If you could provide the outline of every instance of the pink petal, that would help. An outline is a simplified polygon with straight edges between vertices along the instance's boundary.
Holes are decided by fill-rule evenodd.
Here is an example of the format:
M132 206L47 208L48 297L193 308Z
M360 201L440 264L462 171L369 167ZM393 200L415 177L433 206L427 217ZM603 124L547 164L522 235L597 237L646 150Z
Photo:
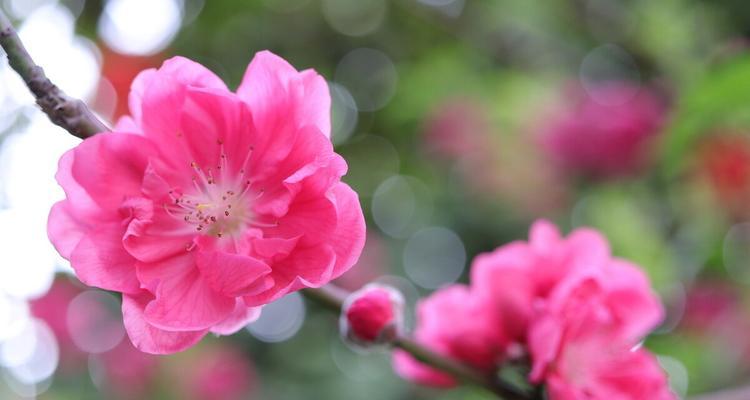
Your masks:
M229 317L220 323L213 326L209 331L218 335L229 335L233 334L260 317L261 313L261 307L247 307L242 299L237 299L236 301L235 308L229 316Z
M139 126L142 126L142 108L143 98L146 91L156 77L157 73L156 69L152 68L144 70L137 75L131 84L131 89L128 98L128 104L133 123ZM129 125L128 121L123 123ZM120 131L119 129L115 129L116 131Z
M285 60L267 51L263 51L256 54L249 66L237 91L238 95L249 104L254 113L254 117L259 127L270 127L279 122L279 112L292 111L290 116L297 128L309 125L315 126L325 137L330 137L330 95L325 80L312 70L307 70L300 73Z
M210 168L219 174L218 168L225 162L229 171L235 172L247 167L242 164L247 158L257 138L251 114L247 107L236 95L226 90L202 88L188 88L185 93L185 99L180 117L180 141L179 145L186 148L189 159L183 159L184 165L188 165L194 160L202 169L206 170ZM222 150L227 158L221 160Z
M202 88L211 88L225 91L229 91L223 81L211 71L202 65L198 63L181 56L175 56L165 61L158 71L160 75L165 74L171 76L181 83L192 86Z
M163 209L159 208L152 215L132 219L123 238L123 245L131 255L140 261L148 263L154 263L186 252L187 247L191 245L193 238L192 232L185 229L185 225L178 220L168 215Z
M74 149L74 158L72 166L72 176L75 180L100 207L115 211L126 196L139 196L144 172L148 162L148 157L153 155L153 149L149 141L142 136L120 133L107 133L94 136L85 140ZM65 187L65 183L60 184Z
M186 86L168 75L159 75L158 79L153 79L143 93L142 100L141 128L146 137L150 138L156 144L163 155L174 162L190 158L190 156L185 154L183 143L178 142L182 131L180 121L183 105L185 101Z
M533 247L538 251L547 252L554 248L558 244L561 239L560 233L556 226L545 220L536 220L530 229L529 241L532 247Z
M174 331L181 330L202 330L207 329L227 318L234 308L236 299L221 295L212 289L195 266L192 255L174 257L165 267L171 272L180 269L179 273L162 276L156 287L156 299L152 301L146 306L144 316L149 323L161 329ZM157 264L147 268L154 270L160 268Z
M70 213L68 199L55 203L50 212L47 225L48 237L62 257L66 259L70 259L73 250L85 235L84 225L77 221Z
M336 260L336 255L330 246L317 246L306 248L296 249L290 256L272 266L273 270L270 276L274 279L273 287L262 293L255 295L249 295L244 297L246 304L255 306L265 304L275 300L289 293L305 287L319 287L330 281Z
M201 250L196 255L196 263L202 275L213 290L225 296L232 297L242 296L248 294L248 290L253 288L257 281L271 272L271 269L266 263L254 258L242 255L229 253L218 251L209 251Z
M393 351L393 367L396 373L405 379L424 385L443 388L455 387L457 383L454 378L447 374L421 363L416 360L409 354L401 350Z
M663 320L665 312L659 298L651 289L648 279L643 271L634 264L621 260L612 260L606 278L609 288L607 302L618 321L622 326L624 336L636 340L640 339L653 329Z
M144 317L144 309L151 299L150 295L143 292L137 296L124 295L122 300L123 320L128 335L134 346L138 349L143 352L154 354L170 354L184 350L199 342L207 332L206 330L173 332L163 330L159 329L148 323Z
M70 258L71 264L80 280L88 285L104 289L126 293L137 293L140 288L140 284L136 277L135 264L136 260L126 252L122 245L122 237L125 231L119 223L103 224L87 233L80 241L72 252Z
M71 202L68 207L68 212L79 217L78 219L82 226L88 226L84 221L93 218L101 219L101 214L105 211L100 208L86 191L73 176L73 166L76 155L76 149L74 148L64 153L61 157L58 163L58 169L55 176L58 183L66 193L66 199Z
M307 69L300 73L301 82L303 87L302 98L299 100L301 104L301 109L298 115L300 125L304 125L307 123L315 125L326 137L330 138L331 128L330 115L331 105L330 92L326 80L315 71L311 69Z
M331 277L335 278L347 271L357 262L362 252L365 243L366 231L364 217L357 193L352 190L346 183L338 183L333 190L333 194L335 197L338 219L335 231L328 241L336 254L336 263Z
M329 199L321 196L305 200L298 200L292 203L288 212L284 217L279 220L277 226L264 229L265 234L274 237L282 237L287 238L300 237L299 242L302 246L314 245L325 242L333 235L337 228L337 214L336 205Z
M531 327L528 336L528 346L532 361L532 370L529 376L530 382L539 383L544 379L547 372L547 367L557 358L562 338L562 328L554 318L548 315L536 318Z

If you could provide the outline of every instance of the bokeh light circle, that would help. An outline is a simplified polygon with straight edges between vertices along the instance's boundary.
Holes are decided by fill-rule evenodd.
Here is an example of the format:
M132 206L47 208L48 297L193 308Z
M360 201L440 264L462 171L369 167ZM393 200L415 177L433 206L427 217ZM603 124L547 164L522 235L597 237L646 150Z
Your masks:
M367 48L358 48L348 53L340 60L335 72L335 81L343 85L350 91L360 110L369 112L378 110L385 106L395 94L398 76L394 63L386 54L378 50Z
M334 82L329 82L329 86L331 98L331 106L332 110L331 121L331 130L332 142L336 145L346 142L352 135L357 125L358 119L358 111L356 103L350 92L343 86Z
M453 231L442 227L430 227L421 230L412 235L406 244L403 255L403 262L406 275L416 284L427 289L435 289L456 281L464 270L466 259L466 252L462 241Z
M729 275L736 280L743 283L750 283L750 222L733 225L724 238L723 249L723 260L725 268Z
M98 354L111 350L123 340L125 332L121 317L119 301L112 295L102 291L89 290L77 295L68 305L66 319L67 328L75 345L84 352Z
M22 362L10 367L10 374L23 384L30 385L44 381L54 373L60 358L60 352L55 335L45 322L39 320L32 320L30 324L31 328L28 334L34 338L27 341L33 343L32 350ZM3 343L3 351L7 347L12 345L7 343Z
M626 103L638 94L641 76L637 65L631 55L621 47L613 44L607 44L592 49L582 60L579 73L582 86L593 100L607 106L616 106ZM609 83L616 83L619 82L627 82L629 89L623 91L621 95L601 94L600 87Z
M387 4L386 0L322 0L322 9L323 15L331 27L340 33L351 36L362 36L373 32L381 26L385 18L387 11Z
M295 292L287 295L265 306L264 307L260 317L255 321L247 326L247 330L256 338L262 341L272 343L285 341L293 337L299 330L304 322L306 311L304 302L300 294Z
M182 15L182 8L178 0L108 0L98 23L98 32L103 41L111 48L123 54L140 55L149 55L157 53L169 45L177 33L181 25Z
M385 233L396 238L405 238L424 225L432 210L432 203L426 187L422 182L415 178L406 176L396 175L387 179L380 184L373 195L371 211L376 225Z

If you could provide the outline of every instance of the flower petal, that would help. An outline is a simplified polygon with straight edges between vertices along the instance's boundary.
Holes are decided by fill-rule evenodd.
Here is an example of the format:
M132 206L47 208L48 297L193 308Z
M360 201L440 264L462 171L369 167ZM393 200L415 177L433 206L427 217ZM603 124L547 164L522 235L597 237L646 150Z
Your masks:
M250 323L258 319L261 314L261 307L247 307L242 299L236 299L235 309L229 316L228 318L220 323L213 326L209 331L218 335L230 335L238 331Z
M50 211L47 227L48 237L62 257L70 260L71 254L77 245L85 235L84 223L82 224L73 217L69 210L69 200L63 200L54 204Z
M271 268L265 263L257 259L248 256L217 251L209 251L201 250L196 255L196 263L202 275L211 287L215 291L225 296L233 297L242 296L248 294L249 289L253 288L257 281L271 272Z
M86 284L104 289L126 293L137 293L141 286L136 276L135 259L126 252L122 245L122 237L125 229L118 223L110 224L103 224L90 231L81 239L72 252L70 258L71 264L79 279Z
M126 330L131 341L136 348L143 352L154 354L169 354L185 350L200 341L207 332L207 330L173 332L162 330L155 327L147 322L144 317L144 309L147 303L152 300L151 296L144 291L137 295L124 295L122 303L123 316L123 320Z
M328 241L336 254L336 262L332 275L334 279L347 271L356 263L360 256L364 247L366 235L366 228L363 214L357 193L352 190L347 184L339 183L333 188L333 195L335 196L337 216L338 216L337 223L335 231Z
M282 58L268 51L261 51L256 54L249 66L237 91L238 95L249 104L254 113L254 117L258 126L270 127L279 122L280 113L284 113L298 128L309 125L316 126L324 136L330 137L330 94L325 80L312 70L298 71Z
M192 254L188 254L170 259L168 269L172 271L180 270L177 274L162 275L156 287L156 298L146 306L144 316L149 323L161 329L168 330L200 330L207 329L227 318L234 308L236 299L224 296L213 290L195 266ZM159 263L147 267L154 270L160 269Z

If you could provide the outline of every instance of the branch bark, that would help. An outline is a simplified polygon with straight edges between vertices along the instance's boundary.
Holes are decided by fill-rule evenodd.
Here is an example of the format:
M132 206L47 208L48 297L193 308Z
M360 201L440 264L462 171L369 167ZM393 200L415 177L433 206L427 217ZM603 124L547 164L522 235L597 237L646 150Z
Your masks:
M98 119L82 101L69 97L47 78L42 68L35 64L21 41L7 16L0 9L0 45L5 51L11 68L15 70L21 77L34 96L37 104L53 123L61 127L75 136L84 139L100 132L108 131L107 126Z

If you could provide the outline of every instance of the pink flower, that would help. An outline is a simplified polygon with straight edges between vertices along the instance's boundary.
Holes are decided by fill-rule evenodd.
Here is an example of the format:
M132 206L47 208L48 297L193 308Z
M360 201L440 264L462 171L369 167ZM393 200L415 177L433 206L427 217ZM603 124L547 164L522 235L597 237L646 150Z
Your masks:
M596 177L610 177L628 175L637 172L647 163L654 137L659 133L665 118L665 105L655 93L645 88L634 87L626 83L607 83L595 88L587 93L579 89L570 90L566 95L565 104L543 124L540 134L541 145L554 162L569 172Z
M103 375L106 380L106 386L115 398L122 399L142 399L148 395L157 372L159 359L155 356L138 351L129 341L124 340L113 349L99 356L102 368Z
M180 376L185 380L186 398L193 400L232 400L247 399L249 394L257 387L257 377L252 364L239 350L228 347L221 347L213 346L200 355L200 359L193 363L191 368L186 371L182 370Z
M208 332L231 334L259 315L258 307L303 287L318 287L343 273L356 262L364 243L364 220L356 193L339 180L348 166L333 150L330 141L330 101L325 80L312 70L298 72L284 60L266 51L254 57L236 94L231 92L217 76L195 62L178 57L166 61L161 68L143 71L134 81L129 100L131 116L122 118L113 132L89 138L61 157L57 179L68 197L53 207L48 224L49 237L61 255L69 259L78 276L85 284L123 293L124 323L136 348L149 353L173 353L193 345Z
M668 388L666 377L653 356L643 349L634 350L638 341L662 320L663 312L660 302L650 289L648 280L638 268L624 261L613 260L600 268L586 270L569 277L557 287L530 324L528 347L532 362L531 382L546 383L552 400L603 399L633 400L640 399L674 399Z
M356 344L366 347L372 344L384 343L393 339L400 333L403 323L403 310L404 302L402 294L393 287L371 283L360 290L349 295L344 304L340 323L342 335Z
M439 290L418 305L417 326L414 335L417 341L437 353L465 363L486 374L496 374L501 360L516 359L518 363L530 359L531 383L548 385L551 400L611 399L620 400L650 399L665 400L675 398L668 390L665 376L653 357L644 350L633 350L642 338L662 320L664 313L660 300L651 290L647 277L636 265L611 256L608 243L596 230L579 228L563 238L556 227L545 221L538 221L532 225L529 242L514 242L477 257L472 266L470 288L458 285ZM404 352L395 352L394 367L403 378L427 385L448 387L456 383L452 377L420 363Z
M476 257L471 268L472 288L483 301L489 304L500 318L504 332L517 341L524 343L529 322L538 303L546 298L559 282L578 269L602 267L609 259L610 255L609 245L603 236L592 229L582 228L576 230L564 239L555 226L546 221L541 220L534 223L530 230L529 242L514 242L500 247L492 252L482 254Z
M414 333L415 340L440 354L463 362L485 372L492 373L502 359L508 342L493 315L492 310L471 293L468 287L461 285L453 285L434 292L431 296L420 301L417 306L417 327ZM394 354L394 367L397 373L406 379L429 386L446 387L454 386L456 382L451 376L418 362L407 353L397 350Z

